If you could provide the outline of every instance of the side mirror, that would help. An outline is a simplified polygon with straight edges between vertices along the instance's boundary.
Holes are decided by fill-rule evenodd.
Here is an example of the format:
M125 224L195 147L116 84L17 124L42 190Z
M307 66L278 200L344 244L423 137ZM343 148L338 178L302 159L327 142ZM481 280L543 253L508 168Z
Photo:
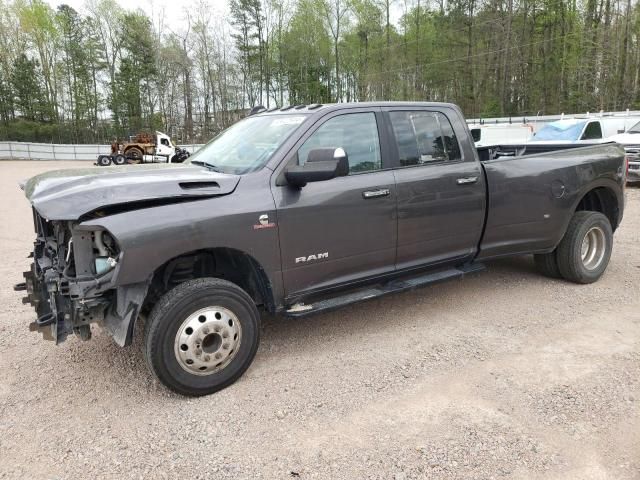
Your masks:
M295 165L288 168L285 173L285 177L290 185L298 187L303 187L309 182L323 181L342 176L348 175L349 171L348 157L343 148L318 148L310 151L305 165Z

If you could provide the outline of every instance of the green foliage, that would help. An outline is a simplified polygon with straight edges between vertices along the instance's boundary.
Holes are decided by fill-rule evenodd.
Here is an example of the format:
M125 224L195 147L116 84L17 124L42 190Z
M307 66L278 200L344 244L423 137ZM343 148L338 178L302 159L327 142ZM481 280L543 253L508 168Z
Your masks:
M497 117L502 114L501 108L499 103L496 99L492 99L487 101L484 106L481 112L480 116L486 118Z
M98 105L99 99L95 84L96 74L101 68L100 62L95 62L93 56L97 51L92 23L88 19L84 19L73 9L66 5L61 5L58 9L56 20L58 29L63 60L59 68L65 81L63 89L69 99L68 120L74 127L75 131L95 125L96 121L95 114L99 107Z
M21 112L24 119L33 121L38 120L42 121L46 119L46 105L43 105L41 100L43 96L41 82L37 60L30 60L23 54L18 57L13 66L11 80L11 85L14 96L15 107Z
M157 46L155 42L150 20L144 14L137 12L125 14L122 19L122 42L121 46L122 56L119 67L115 75L114 81L111 85L111 92L109 104L115 125L122 137L150 127L150 117L145 115L146 109L154 78L157 73Z
M300 0L290 23L289 28L285 33L282 40L283 44L288 46L283 53L283 68L285 76L288 80L289 104L325 103L331 100L331 88L330 90L332 57L331 48L331 38L323 26L323 20L320 14L314 7L312 0Z
M156 23L146 12L125 10L113 0L91 0L84 15L63 4L55 10L42 0L0 0L0 138L61 141L80 142L105 141L134 134L139 130L164 130L180 142L204 141L245 114L251 106L343 101L392 100L450 101L459 104L468 117L640 109L640 4L627 0L535 0L482 2L469 0L230 0L228 15L221 19L210 0L192 0L188 21ZM394 22L390 18L400 10L403 14Z

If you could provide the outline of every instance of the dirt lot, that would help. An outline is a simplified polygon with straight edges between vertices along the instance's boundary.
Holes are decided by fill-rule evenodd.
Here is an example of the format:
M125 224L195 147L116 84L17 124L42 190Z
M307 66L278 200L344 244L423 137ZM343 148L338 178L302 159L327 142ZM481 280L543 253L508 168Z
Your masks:
M2 248L0 279L0 478L270 478L587 479L640 479L640 189L628 189L626 216L616 236L610 267L600 282L586 287L540 277L528 257L491 263L486 273L303 320L264 317L262 343L254 364L239 382L216 395L190 400L170 393L150 376L142 357L139 334L134 346L122 350L97 328L90 343L73 338L57 347L26 329L34 314L11 289L28 265L26 257L33 237L30 208L16 184L19 180L45 170L79 165L72 163L0 162L0 244Z

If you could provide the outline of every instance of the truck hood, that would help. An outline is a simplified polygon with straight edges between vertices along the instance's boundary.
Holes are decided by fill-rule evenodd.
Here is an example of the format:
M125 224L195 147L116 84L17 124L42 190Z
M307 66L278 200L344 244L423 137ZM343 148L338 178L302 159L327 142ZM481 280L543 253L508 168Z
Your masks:
M538 145L562 145L571 144L582 145L586 146L595 145L603 143L607 143L611 141L610 139L604 139L582 140L537 140L533 136L528 143L534 143Z
M640 145L640 133L623 133L621 134L614 135L608 138L610 139L608 140L616 142L622 145Z
M164 164L58 170L44 173L31 178L22 184L26 196L41 215L50 220L75 220L88 213L103 209L119 211L150 207L155 205L199 199L229 194L233 192L240 180L239 176L213 172L204 167Z

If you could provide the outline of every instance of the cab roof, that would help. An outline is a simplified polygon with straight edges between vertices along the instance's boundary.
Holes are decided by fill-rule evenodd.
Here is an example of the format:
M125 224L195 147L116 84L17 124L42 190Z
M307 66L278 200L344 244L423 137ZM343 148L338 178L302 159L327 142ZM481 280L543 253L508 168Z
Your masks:
M321 104L317 103L309 104L290 105L281 107L273 107L268 109L261 105L253 107L247 116L258 115L275 115L280 114L303 113L310 114L320 111L324 112L345 109L356 108L379 107L452 107L458 109L454 104L438 102L398 102L389 101L385 102L355 102L337 103Z

